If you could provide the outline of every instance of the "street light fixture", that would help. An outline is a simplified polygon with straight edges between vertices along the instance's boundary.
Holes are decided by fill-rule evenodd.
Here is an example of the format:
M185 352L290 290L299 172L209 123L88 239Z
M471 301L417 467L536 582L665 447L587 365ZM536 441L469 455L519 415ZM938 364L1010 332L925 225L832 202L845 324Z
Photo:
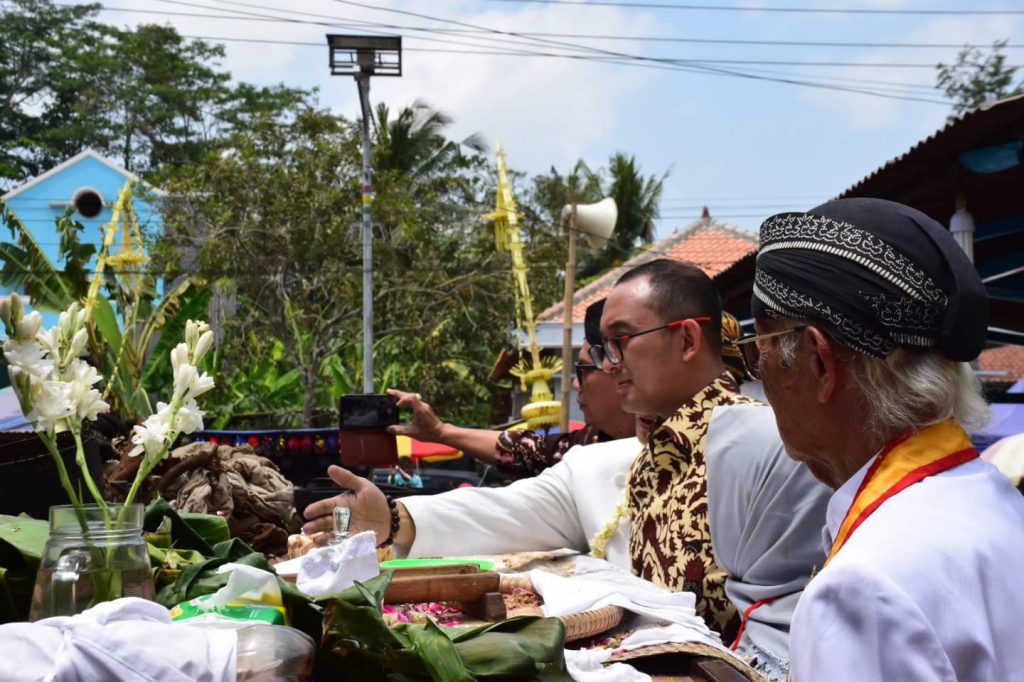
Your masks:
M328 33L327 40L329 44L331 75L353 75L358 87L362 116L363 139L362 144L363 167L362 190L363 299L363 393L374 393L373 372L373 340L372 217L371 160L369 84L372 75L401 77L401 36L340 35Z

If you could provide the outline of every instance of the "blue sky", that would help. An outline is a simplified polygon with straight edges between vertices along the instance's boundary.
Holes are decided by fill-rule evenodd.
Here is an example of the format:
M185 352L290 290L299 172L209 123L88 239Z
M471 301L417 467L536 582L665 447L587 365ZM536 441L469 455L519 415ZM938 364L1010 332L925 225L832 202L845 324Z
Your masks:
M856 0L692 2L654 0L645 4L677 7L628 7L615 4L435 0L306 0L303 4L281 0L110 0L106 6L137 11L104 11L101 19L125 27L142 21L173 24L186 36L227 39L225 65L238 80L319 88L322 103L348 116L356 116L359 102L353 80L329 76L325 33L358 33L357 28L404 35L403 77L373 79L371 99L397 108L419 98L454 117L453 138L479 132L491 144L501 141L511 167L536 174L554 166L564 173L580 158L599 169L616 150L634 155L646 174L670 173L666 181L659 237L687 224L707 204L712 214L751 230L766 216L785 210L806 209L838 193L943 126L950 109L946 104L890 99L846 92L664 68L608 63L609 52L660 59L838 62L845 64L933 64L956 60L957 47L845 47L709 44L642 40L636 37L772 41L987 45L1000 38L1024 46L1024 4L1003 0ZM854 66L829 67L716 63L705 65L939 101L934 67ZM811 9L924 10L1012 10L1018 14L914 14L763 11L783 7ZM480 54L506 51L574 53L587 59ZM1024 49L1006 49L1009 64L1024 64ZM738 8L742 10L681 9L684 4ZM621 40L581 38L581 34L625 37ZM160 12L215 15L224 18L171 15ZM543 36L539 33L575 34L571 37Z

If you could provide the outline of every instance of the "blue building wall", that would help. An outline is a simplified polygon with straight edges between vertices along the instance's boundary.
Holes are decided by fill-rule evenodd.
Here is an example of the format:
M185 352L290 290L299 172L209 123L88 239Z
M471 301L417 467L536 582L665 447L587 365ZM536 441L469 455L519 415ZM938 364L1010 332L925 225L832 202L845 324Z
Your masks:
M23 223L56 267L63 268L63 263L57 260L60 242L55 222L81 192L92 191L101 196L103 203L102 209L95 217L87 218L76 212L74 216L85 228L80 235L81 242L94 244L98 253L102 245L104 228L112 217L112 208L126 182L134 176L91 150L86 150L64 163L10 191L4 197L4 201ZM160 231L160 214L156 208L136 194L132 200L142 232ZM56 322L56 315L44 315L44 325L50 326ZM95 270L96 259L94 255L88 269L90 273ZM10 290L0 286L0 294L11 294ZM4 227L4 240L11 239Z

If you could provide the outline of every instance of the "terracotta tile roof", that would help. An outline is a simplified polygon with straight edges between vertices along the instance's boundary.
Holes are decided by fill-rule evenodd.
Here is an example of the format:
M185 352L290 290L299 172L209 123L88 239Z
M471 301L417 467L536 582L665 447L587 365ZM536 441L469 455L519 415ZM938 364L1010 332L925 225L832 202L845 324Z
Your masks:
M745 231L731 224L709 217L702 217L662 241L654 243L649 249L607 272L586 286L574 292L572 313L574 322L583 322L586 308L593 302L607 296L615 281L626 271L645 262L658 258L667 258L694 263L700 267L713 279L725 272L742 259L757 250L757 237L755 233ZM563 303L559 302L538 314L537 322L563 322Z
M1005 372L1005 375L982 376L982 382L988 384L1011 385L1024 378L1024 346L1014 345L1006 345L983 351L979 358L979 369L986 372Z

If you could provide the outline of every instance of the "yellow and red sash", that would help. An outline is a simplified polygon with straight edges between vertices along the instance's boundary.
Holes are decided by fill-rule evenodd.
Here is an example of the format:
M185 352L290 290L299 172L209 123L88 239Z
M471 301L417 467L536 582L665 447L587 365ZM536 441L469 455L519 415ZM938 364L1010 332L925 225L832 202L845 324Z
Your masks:
M869 469L841 525L825 565L834 557L857 528L880 506L889 498L929 476L954 468L979 456L965 431L954 420L947 420L918 431L911 431L901 435L888 444Z

